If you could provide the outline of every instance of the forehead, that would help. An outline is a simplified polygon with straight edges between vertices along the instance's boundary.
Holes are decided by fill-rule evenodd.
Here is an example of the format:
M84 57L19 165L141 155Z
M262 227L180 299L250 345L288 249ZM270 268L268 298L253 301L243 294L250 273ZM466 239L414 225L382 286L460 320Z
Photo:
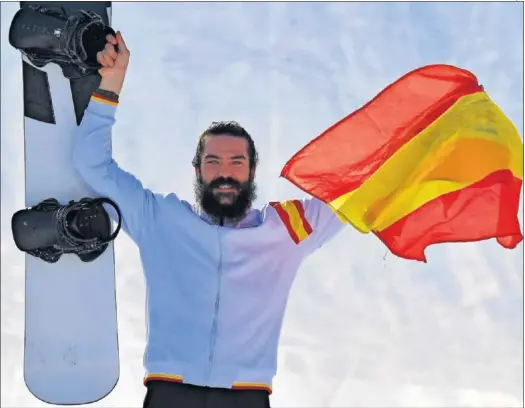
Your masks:
M219 155L247 155L248 147L248 143L246 139L229 135L215 135L213 136L206 136L204 139L204 146L203 151L204 155L208 154Z

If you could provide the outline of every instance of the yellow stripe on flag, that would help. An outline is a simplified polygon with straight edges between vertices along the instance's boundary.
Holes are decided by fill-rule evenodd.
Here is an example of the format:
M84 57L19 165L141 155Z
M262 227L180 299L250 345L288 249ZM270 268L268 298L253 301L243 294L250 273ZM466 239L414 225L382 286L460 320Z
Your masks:
M513 124L485 92L479 92L463 97L434 122L403 146L357 189L334 200L330 204L337 213L342 215L361 232L380 231L432 200L444 194L459 190L484 178L489 174L502 169L509 169L520 180L523 176L523 155L521 138Z

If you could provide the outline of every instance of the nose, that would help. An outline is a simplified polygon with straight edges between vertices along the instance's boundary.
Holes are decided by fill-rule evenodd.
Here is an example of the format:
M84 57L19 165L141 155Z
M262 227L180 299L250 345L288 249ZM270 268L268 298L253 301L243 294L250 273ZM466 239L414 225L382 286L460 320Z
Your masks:
M218 171L217 176L225 178L231 178L233 174L231 170L231 167L226 164L222 164L219 168Z

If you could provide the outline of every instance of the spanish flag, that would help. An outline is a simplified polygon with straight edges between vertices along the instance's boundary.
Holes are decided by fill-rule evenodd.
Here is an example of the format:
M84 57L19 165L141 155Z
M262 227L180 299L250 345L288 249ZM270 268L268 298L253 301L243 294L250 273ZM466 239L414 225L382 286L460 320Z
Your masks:
M327 203L343 222L349 223L363 233L373 232L393 254L403 258L427 262L424 251L429 245L448 242L471 242L494 238L505 248L514 248L523 239L517 215L523 176L523 143L515 126L491 99L470 71L442 64L425 66L410 72L388 86L371 101L335 124L296 153L284 166L281 176L309 194Z

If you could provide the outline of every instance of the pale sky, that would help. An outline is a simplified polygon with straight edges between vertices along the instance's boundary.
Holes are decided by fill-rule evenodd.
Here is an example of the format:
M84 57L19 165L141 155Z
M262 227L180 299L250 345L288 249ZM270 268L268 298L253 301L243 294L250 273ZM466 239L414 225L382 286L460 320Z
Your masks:
M193 202L191 161L199 134L214 120L237 120L253 135L262 159L258 173L259 207L267 201L303 197L303 193L278 176L283 165L294 152L335 122L367 102L392 81L416 67L433 63L454 64L473 71L490 95L523 133L523 2L463 3L139 3L113 3L113 28L121 30L132 54L113 135L113 151L118 163L154 191L174 192ZM322 248L301 267L291 293L280 343L279 370L274 382L273 407L438 407L523 406L523 243L511 252L501 247L494 240L478 243L441 245L427 249L428 265L391 256L374 235L362 235L350 227ZM8 26L19 3L2 3L1 8L1 174L2 178L1 307L1 404L4 408L49 406L32 397L23 382L24 291L24 255L15 248L10 229L10 216L24 205L24 171L21 67L20 54L7 44ZM142 358L145 344L144 285L137 247L122 233L115 244L121 375L115 390L105 399L91 406L118 407L141 407L144 396Z

